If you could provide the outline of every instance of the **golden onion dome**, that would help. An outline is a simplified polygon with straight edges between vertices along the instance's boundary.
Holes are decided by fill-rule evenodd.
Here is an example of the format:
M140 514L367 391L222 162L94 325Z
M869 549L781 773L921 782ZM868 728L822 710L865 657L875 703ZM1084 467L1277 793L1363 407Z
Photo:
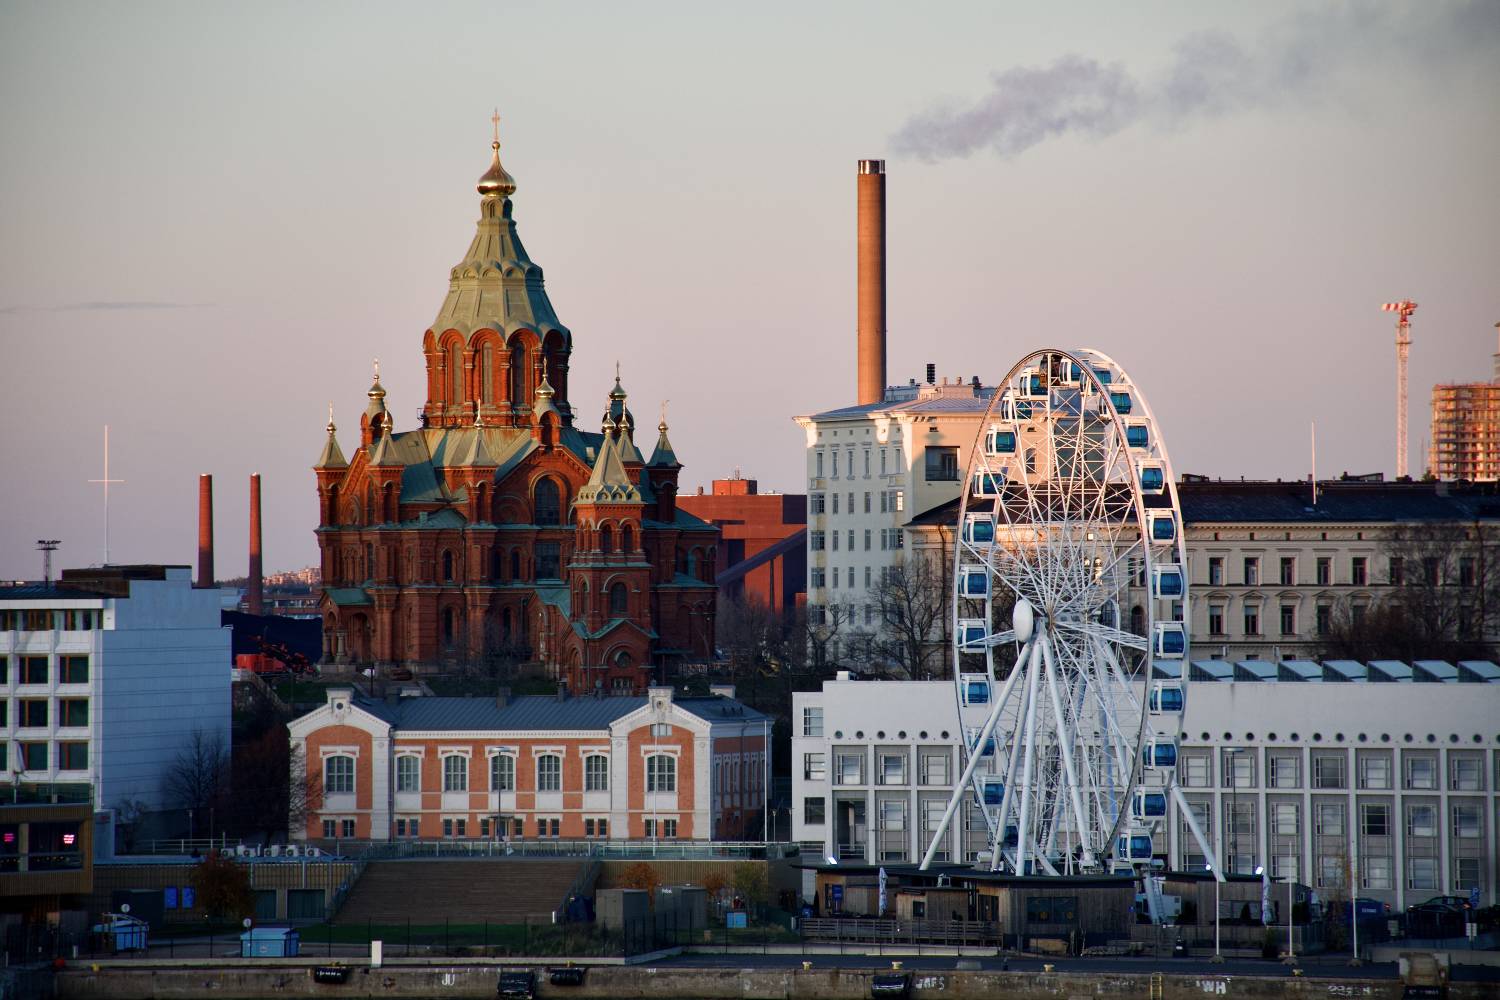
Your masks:
M514 178L501 165L499 154L500 143L497 138L492 144L492 162L489 168L478 181L477 190L482 196L508 198L514 194L517 186Z

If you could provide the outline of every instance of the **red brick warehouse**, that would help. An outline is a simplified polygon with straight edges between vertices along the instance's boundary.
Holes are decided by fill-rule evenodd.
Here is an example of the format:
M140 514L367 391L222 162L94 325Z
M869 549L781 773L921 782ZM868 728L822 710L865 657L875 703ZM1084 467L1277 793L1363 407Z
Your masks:
M679 506L720 529L721 536L714 576L726 597L740 596L779 611L793 609L805 600L807 499L805 494L759 494L757 480L736 478L712 481L712 493L681 496Z
M656 669L713 658L718 530L676 506L680 465L663 423L649 460L635 446L635 421L617 375L597 434L579 429L568 394L572 333L560 323L544 289L542 269L527 256L513 219L514 180L501 165L497 139L491 166L478 182L481 215L469 251L450 271L448 294L422 342L428 393L418 428L397 431L377 371L360 424L360 447L346 461L331 418L317 466L325 662L386 670L398 666L420 671L497 658L542 663L578 693L596 690L643 692Z

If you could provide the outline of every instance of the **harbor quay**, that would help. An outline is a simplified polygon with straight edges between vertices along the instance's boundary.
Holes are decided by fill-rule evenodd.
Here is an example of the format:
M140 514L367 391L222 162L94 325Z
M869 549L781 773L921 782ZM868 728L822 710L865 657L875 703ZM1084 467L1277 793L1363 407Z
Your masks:
M513 996L597 998L656 997L671 1000L772 1000L864 1000L876 995L976 1000L980 998L1105 997L1189 997L1270 998L1274 997L1387 998L1430 994L1410 992L1421 987L1395 963L1379 963L1354 970L1340 964L1296 970L1271 963L1143 962L1010 960L996 956L984 958L766 955L712 956L657 954L630 965L620 960L596 960L574 966L546 960L393 961L388 963L294 959L244 960L108 961L67 965L55 972L50 987L57 1000L162 1000L210 997L243 1000L278 997L400 997L413 998ZM1495 996L1496 980L1470 968L1465 978L1446 983L1444 995L1455 1000ZM548 972L561 967L583 971L573 984L555 984Z

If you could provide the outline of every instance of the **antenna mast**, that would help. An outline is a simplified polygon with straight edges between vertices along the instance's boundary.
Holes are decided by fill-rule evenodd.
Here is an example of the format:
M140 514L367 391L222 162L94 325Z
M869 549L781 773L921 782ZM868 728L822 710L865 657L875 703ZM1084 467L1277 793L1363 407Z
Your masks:
M1397 436L1396 475L1398 479L1408 476L1408 436L1407 432L1408 388L1407 370L1410 345L1410 317L1417 307L1417 303L1409 299L1382 304L1383 311L1398 313L1395 342L1397 355Z
M44 583L50 585L52 577L52 553L57 550L60 544L60 540L53 539L49 540L37 540L37 548L43 552L44 560Z

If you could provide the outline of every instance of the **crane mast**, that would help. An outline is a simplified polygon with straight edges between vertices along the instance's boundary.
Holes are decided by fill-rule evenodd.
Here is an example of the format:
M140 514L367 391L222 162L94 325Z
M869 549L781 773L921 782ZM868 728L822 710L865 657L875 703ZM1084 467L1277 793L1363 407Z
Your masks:
M1396 477L1401 478L1408 476L1408 361L1411 342L1410 335L1410 318L1418 304L1410 299L1382 304L1383 311L1394 312L1398 315L1395 340L1397 359L1397 410Z

